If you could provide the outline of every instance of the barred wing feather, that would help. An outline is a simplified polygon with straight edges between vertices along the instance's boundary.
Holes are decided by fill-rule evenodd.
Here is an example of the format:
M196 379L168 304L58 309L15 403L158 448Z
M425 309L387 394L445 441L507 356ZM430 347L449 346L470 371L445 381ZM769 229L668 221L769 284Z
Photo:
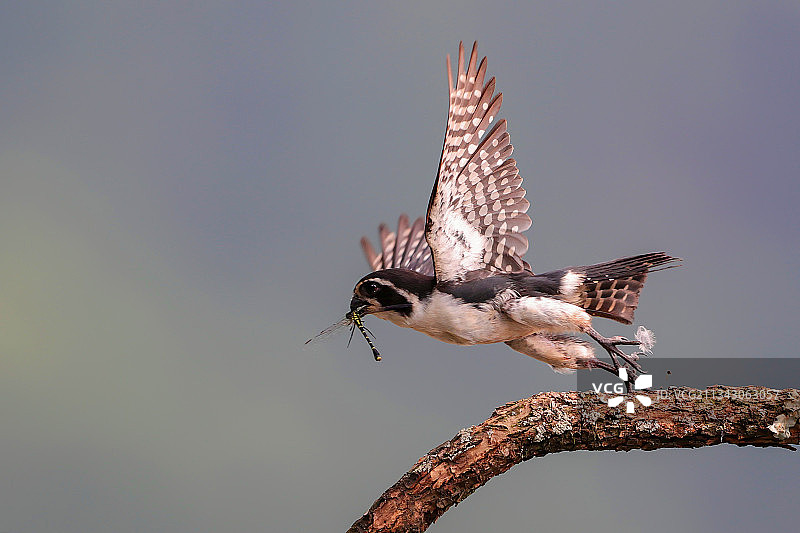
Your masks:
M369 240L363 236L361 240L361 245L370 267L374 270L393 268L404 268L428 275L433 275L433 265L431 251L425 239L425 223L422 217L417 218L410 227L408 216L404 214L399 217L397 232L391 232L385 224L379 226L380 252L376 252Z
M479 270L494 272L517 272L531 269L522 258L528 247L528 241L522 233L530 227L532 219L526 214L529 207L515 161L511 156L513 150L505 120L500 120L490 129L499 111L502 101L502 93L494 96L495 80L491 79L484 85L486 57L477 65L477 42L473 46L468 63L464 65L463 42L459 47L456 85L454 89L449 55L447 61L449 89L449 109L447 126L437 179L429 202L426 225L426 239L431 248L437 281L462 280L468 272Z

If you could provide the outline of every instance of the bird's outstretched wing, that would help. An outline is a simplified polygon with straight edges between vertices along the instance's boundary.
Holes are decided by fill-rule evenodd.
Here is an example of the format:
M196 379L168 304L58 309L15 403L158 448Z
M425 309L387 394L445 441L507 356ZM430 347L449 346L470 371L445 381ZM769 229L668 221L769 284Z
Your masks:
M447 126L438 174L428 206L425 237L432 250L436 281L462 280L469 271L514 272L531 269L522 258L528 247L528 241L522 233L530 227L531 219L526 213L529 207L515 161L511 156L512 149L505 119L495 122L502 100L502 93L493 96L496 81L492 78L483 86L486 69L486 57L477 65L477 42L473 46L468 63L464 66L464 47L460 43L456 87L453 83L449 54L447 60L449 91L449 109Z
M361 245L370 267L374 270L393 268L404 268L428 275L433 275L433 265L430 248L425 239L425 223L422 217L417 218L409 227L409 220L407 215L403 214L399 217L397 233L391 232L384 223L379 226L380 248L380 253L376 253L370 242L366 237L362 237Z

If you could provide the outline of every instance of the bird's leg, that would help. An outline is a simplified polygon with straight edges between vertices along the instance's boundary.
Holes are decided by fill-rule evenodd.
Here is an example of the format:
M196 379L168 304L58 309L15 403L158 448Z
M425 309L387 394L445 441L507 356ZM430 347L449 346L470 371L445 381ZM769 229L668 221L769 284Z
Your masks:
M604 361L598 360L592 361L589 367L602 369L607 371L615 376L619 377L619 364L614 355L612 355L612 360L615 364L610 364ZM633 386L637 373L636 369L628 368L628 379L625 383L626 389L626 393L631 393L633 390Z
M625 345L639 345L639 341L633 341L623 337L618 336L608 338L601 335L593 328L589 327L586 333L601 345L609 354L613 363L613 368L600 367L618 376L620 366L623 366L628 370L628 379L626 383L627 392L631 392L633 388L633 384L637 375L643 371L642 367L637 363L638 354L627 354L621 350L618 346ZM618 358L622 359L624 363L620 365Z
M618 375L618 368L613 365L601 360L590 361L589 368L598 368L609 372L615 374L613 375Z

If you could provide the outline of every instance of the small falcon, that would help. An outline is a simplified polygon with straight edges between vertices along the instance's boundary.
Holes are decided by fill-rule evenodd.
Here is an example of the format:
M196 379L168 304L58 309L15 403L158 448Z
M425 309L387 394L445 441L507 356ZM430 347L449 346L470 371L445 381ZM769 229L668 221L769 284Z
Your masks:
M371 314L402 327L411 328L445 342L463 345L505 343L512 349L545 362L559 373L582 368L601 368L616 374L621 366L627 369L631 380L641 369L637 353L627 354L619 348L623 345L646 345L649 341L602 336L591 326L594 315L631 325L641 291L649 272L679 266L679 260L662 252L649 253L586 266L571 267L535 275L522 257L529 247L523 232L531 226L522 180L514 160L506 120L496 120L502 101L502 93L495 94L495 78L486 81L486 57L478 63L476 42L466 64L463 44L460 43L455 87L448 54L449 112L441 159L426 215L410 223L407 215L400 215L396 233L380 225L380 251L376 251L365 237L360 241L372 272L356 283L347 318L369 339L360 317ZM573 334L587 334L611 356L611 364L597 358L591 345ZM380 356L370 341L376 360Z

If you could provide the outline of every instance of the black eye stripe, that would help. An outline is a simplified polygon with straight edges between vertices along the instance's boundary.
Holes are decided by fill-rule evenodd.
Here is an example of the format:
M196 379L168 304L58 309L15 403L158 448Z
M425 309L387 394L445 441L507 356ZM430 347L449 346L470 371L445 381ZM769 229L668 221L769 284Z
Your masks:
M379 292L380 288L380 284L374 281L367 281L362 285L361 290L368 296L374 296Z
M433 277L409 270L401 269L389 269L366 276L359 281L354 288L355 296L368 301L372 304L404 316L410 316L413 302L423 299L429 295L433 289L435 281ZM373 284L377 287L374 293L368 292L368 286Z

